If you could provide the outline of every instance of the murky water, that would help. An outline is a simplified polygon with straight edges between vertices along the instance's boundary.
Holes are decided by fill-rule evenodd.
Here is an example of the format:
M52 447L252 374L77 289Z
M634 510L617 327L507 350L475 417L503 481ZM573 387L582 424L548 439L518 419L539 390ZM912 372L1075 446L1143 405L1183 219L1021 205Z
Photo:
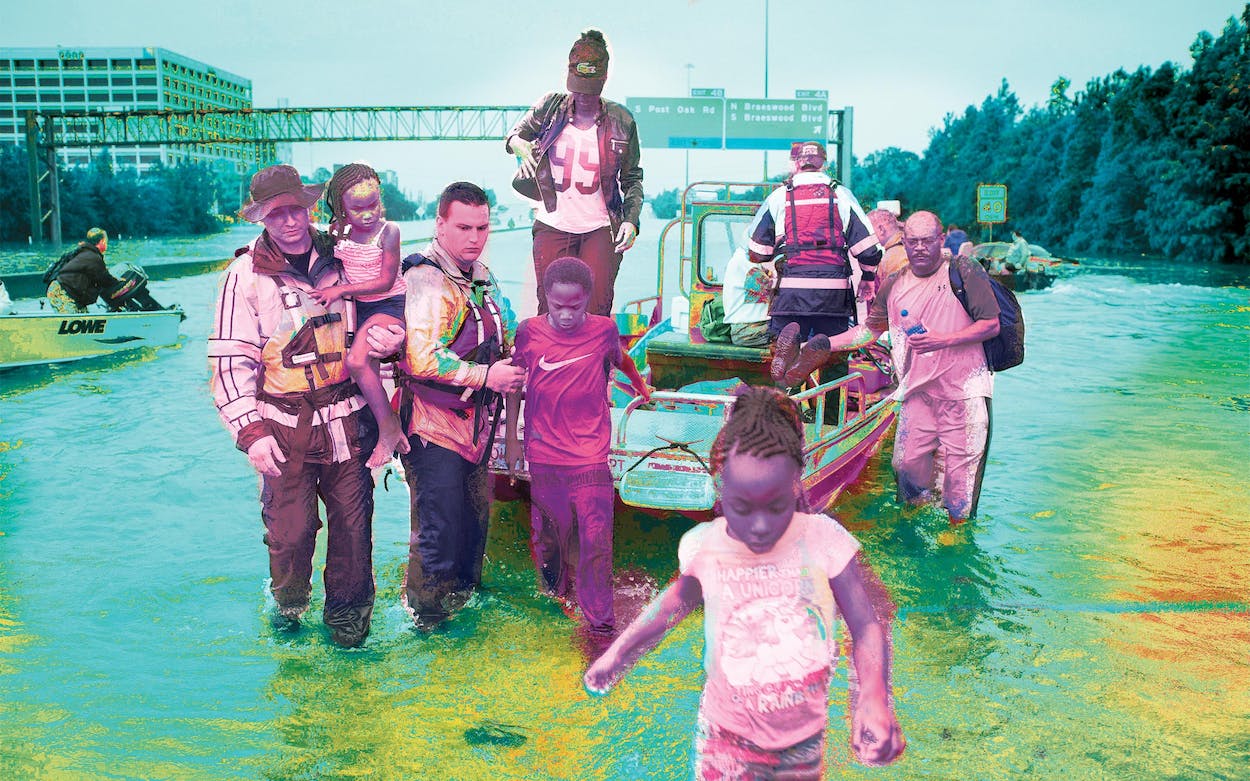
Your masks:
M204 349L215 280L203 277L153 283L154 296L187 307L183 344L128 358L0 373L0 778L365 778L666 779L687 777L701 676L702 628L689 619L607 699L590 698L579 685L585 654L571 621L534 593L522 504L496 503L483 592L442 633L417 635L398 605L408 530L406 496L396 480L378 488L374 558L379 592L373 632L362 650L335 649L315 617L294 637L270 630L255 475L220 427L208 395ZM899 609L893 627L897 705L910 747L892 768L864 769L850 760L845 727L845 660L835 681L829 775L883 779L1054 778L1246 778L1250 749L1250 298L1244 271L1086 260L1079 276L1023 298L1028 326L1028 361L998 378L991 460L979 521L952 535L935 512L898 507L887 462L881 460L835 511L859 538ZM636 604L672 574L683 520L621 514L617 558L622 603ZM527 233L493 238L494 265L520 301L526 301ZM617 299L639 297L653 285L654 270L631 253ZM659 227L647 225L643 240L653 247ZM204 251L191 243L169 255Z

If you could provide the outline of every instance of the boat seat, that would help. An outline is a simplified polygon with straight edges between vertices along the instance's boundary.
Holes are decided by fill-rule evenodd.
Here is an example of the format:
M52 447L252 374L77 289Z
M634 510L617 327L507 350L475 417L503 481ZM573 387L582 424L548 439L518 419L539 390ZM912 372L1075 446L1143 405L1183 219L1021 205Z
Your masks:
M769 372L770 349L745 347L722 342L695 343L690 340L688 333L671 331L655 335L647 344L646 361L652 372L651 383L655 388L676 389L699 381L738 378L749 384L772 384Z

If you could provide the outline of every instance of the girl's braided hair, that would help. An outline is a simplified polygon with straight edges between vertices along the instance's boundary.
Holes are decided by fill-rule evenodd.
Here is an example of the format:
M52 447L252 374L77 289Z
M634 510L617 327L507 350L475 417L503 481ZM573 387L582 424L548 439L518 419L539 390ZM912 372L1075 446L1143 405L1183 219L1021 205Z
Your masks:
M800 468L804 465L802 423L798 407L785 393L775 388L753 386L744 391L733 405L732 412L716 437L711 452L710 468L713 475L721 473L727 456L733 453L750 455L762 459L777 455L788 455Z
M323 201L330 215L331 231L336 238L340 236L346 222L346 214L343 205L343 194L365 181L374 180L381 184L379 176L372 167L364 163L357 162L342 166L335 172L327 184Z

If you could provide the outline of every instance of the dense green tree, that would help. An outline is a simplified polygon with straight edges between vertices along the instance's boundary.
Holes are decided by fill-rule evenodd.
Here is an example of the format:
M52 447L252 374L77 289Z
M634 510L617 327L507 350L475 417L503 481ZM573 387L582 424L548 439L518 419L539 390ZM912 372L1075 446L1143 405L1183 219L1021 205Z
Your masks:
M679 191L674 187L673 189L665 190L657 194L650 199L652 210L657 218L668 220L676 217L679 207Z
M978 183L1002 183L1008 186L1008 223L993 229L999 237L1014 228L1038 243L1066 253L1149 254L1188 260L1250 261L1250 7L1246 5L1240 19L1229 19L1219 37L1201 32L1191 48L1193 63L1188 70L1171 63L1091 79L1083 90L1069 97L1070 80L1059 75L1044 106L1024 111L1006 82L982 103L946 117L941 128L935 129L923 157L889 148L868 156L855 170L856 193L865 205L881 198L899 198L907 211L931 209L949 223L975 224L975 190Z

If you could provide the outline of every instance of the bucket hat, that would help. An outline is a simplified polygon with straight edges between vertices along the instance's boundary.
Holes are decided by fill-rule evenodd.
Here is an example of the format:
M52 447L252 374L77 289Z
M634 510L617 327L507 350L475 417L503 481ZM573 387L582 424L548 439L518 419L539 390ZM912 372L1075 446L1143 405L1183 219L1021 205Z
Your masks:
M240 211L241 217L249 222L260 223L274 208L297 205L306 208L312 207L322 195L324 184L304 185L297 170L290 165L273 165L260 170L252 177L249 188L249 198Z

